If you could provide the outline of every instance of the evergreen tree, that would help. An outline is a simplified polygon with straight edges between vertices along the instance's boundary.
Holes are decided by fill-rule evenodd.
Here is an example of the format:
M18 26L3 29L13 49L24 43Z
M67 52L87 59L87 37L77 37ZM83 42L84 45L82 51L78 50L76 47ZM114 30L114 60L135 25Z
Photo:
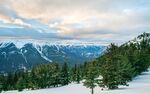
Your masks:
M97 80L98 76L99 78L99 73L97 67L96 68L96 63L94 62L92 63L90 63L88 67L87 74L85 77L84 85L89 88L91 89L91 94L94 94L94 88L95 88L98 81Z
M77 75L77 65L75 64L73 68L71 70L71 81L76 81Z
M112 44L111 45L106 54L101 60L100 62L102 62L101 64L100 71L102 78L103 76L102 81L102 85L108 87L106 88L113 89L118 88L118 85L127 85L127 82L132 79L132 74L134 70L132 67L132 65L128 62L128 58L127 57L122 55L120 52L120 47L119 49L116 45Z
M52 76L53 81L52 85L55 87L57 87L61 84L60 77L61 79L60 74L60 68L58 64L55 64L55 70Z
M75 82L80 83L81 79L81 68L78 64L78 67L75 63L75 66L72 68L71 73L72 71L71 76L71 80Z
M77 83L79 84L81 80L81 72L80 74L81 70L80 72L80 67L77 68L76 79Z
M68 64L66 63L64 63L63 67L62 65L61 76L61 84L64 85L68 85L70 81L69 76L69 71Z
M19 79L16 84L17 90L20 91L21 91L26 88L25 86L25 82L23 78L22 77L20 78Z

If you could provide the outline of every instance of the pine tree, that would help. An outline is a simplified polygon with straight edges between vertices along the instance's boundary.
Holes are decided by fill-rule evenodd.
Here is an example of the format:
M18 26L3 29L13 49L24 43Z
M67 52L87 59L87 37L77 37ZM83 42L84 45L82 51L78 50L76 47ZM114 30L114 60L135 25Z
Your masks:
M81 79L80 67L77 68L77 71L76 76L77 74L76 79L76 80L78 84L80 83Z
M2 75L0 75L0 94L3 89L3 85L4 81L3 83L4 79L4 76Z
M20 91L21 91L26 88L25 86L25 82L23 78L22 77L20 78L19 79L16 84L17 90Z
M55 68L54 72L52 76L53 82L53 86L56 87L57 87L61 84L60 79L61 78L60 75L60 68L58 64L55 64Z
M98 76L99 78L99 73L97 67L96 66L96 62L92 62L94 63L90 63L88 67L87 74L86 76L85 74L85 79L84 84L85 86L91 89L91 94L94 94L94 88L95 88L98 81L97 80Z
M132 73L134 72L134 68L131 67L133 66L129 63L128 58L128 57L124 55L123 56L121 52L122 50L123 49L119 50L121 49L113 44L112 43L109 49L108 48L106 55L102 57L100 62L99 62L101 66L100 67L100 71L102 78L102 86L107 87L109 89L113 89L118 88L118 85L128 85L127 82L132 79L133 75Z
M71 70L71 79L72 81L76 81L77 75L77 65L75 64L73 68Z
M63 67L62 65L61 76L61 84L64 85L68 85L70 81L69 78L69 71L68 64L66 63L64 63Z

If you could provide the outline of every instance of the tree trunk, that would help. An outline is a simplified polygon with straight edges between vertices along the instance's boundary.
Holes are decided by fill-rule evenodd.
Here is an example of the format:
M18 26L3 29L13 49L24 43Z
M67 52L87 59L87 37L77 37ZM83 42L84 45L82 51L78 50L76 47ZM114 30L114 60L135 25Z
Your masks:
M94 94L94 88L90 89L92 90L91 93L92 94Z

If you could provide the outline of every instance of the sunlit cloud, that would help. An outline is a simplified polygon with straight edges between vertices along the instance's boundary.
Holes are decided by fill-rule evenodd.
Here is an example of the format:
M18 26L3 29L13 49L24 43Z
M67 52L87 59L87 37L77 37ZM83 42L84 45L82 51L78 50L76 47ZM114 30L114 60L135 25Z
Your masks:
M129 37L132 38L143 32L150 32L150 1L148 0L0 0L0 21L5 24L9 24L15 25L19 27L29 28L33 29L39 33L46 34L50 35L49 40L52 36L53 34L53 38L68 39L72 40L74 39L90 41L107 41L108 43L113 42L123 42L129 39ZM30 35L31 37L35 35Z

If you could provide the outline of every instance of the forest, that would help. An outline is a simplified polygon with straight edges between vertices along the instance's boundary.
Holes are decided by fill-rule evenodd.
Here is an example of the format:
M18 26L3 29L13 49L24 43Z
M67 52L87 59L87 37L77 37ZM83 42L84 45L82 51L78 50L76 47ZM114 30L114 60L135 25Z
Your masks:
M21 91L24 89L36 89L47 88L58 87L70 84L71 83L84 83L85 86L91 89L92 93L93 94L94 94L94 88L97 86L109 89L114 89L119 88L119 85L123 85L128 86L128 82L133 80L133 78L141 74L142 72L147 71L150 65L150 33L143 33L136 38L121 45L117 45L113 43L109 45L103 55L90 62L85 62L84 64L80 65L75 64L74 67L70 67L66 61L63 65L59 65L58 63L42 64L34 66L31 70L26 70L20 69L13 73L1 74L0 77L0 91L15 90Z

